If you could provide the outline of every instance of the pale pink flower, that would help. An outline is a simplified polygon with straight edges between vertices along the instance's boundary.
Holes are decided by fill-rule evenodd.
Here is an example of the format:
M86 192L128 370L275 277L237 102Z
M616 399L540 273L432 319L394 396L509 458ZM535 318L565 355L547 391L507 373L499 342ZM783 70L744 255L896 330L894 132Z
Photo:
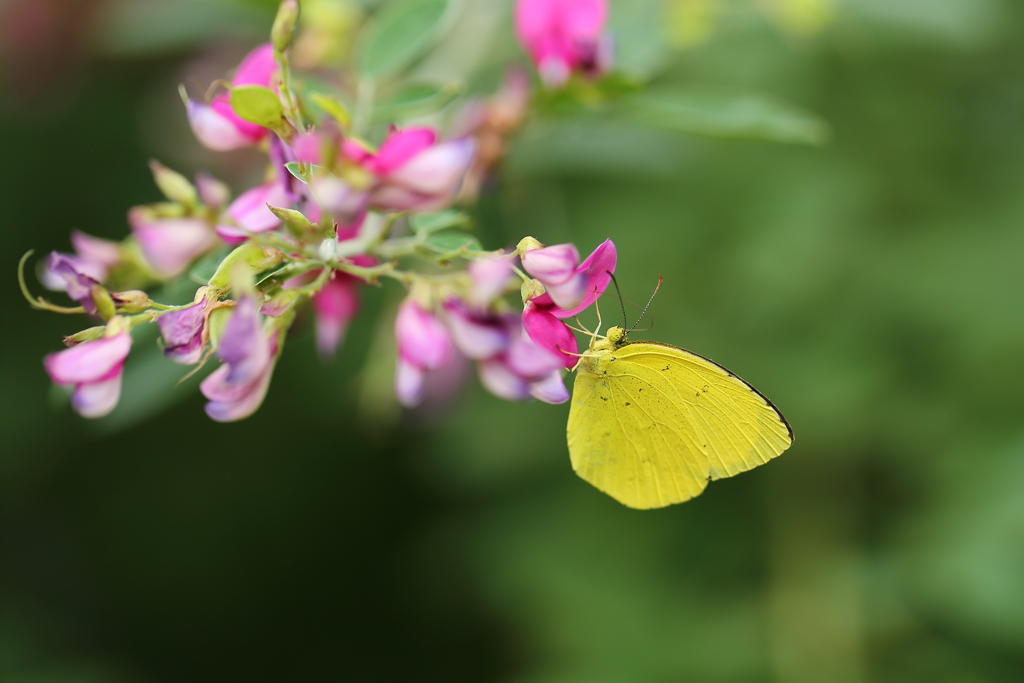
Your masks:
M395 380L396 394L400 403L409 408L419 404L423 397L426 373L445 367L452 357L453 345L449 332L436 316L421 307L412 297L406 299L400 307L395 322L395 331L398 357Z
M205 329L207 317L207 301L203 299L198 302L181 309L164 313L156 320L165 343L164 354L171 360L177 363L188 365L196 363L200 360L206 340Z
M268 205L276 207L288 207L291 203L283 183L276 179L252 188L242 193L229 205L215 229L218 236L230 244L239 244L245 241L249 235L270 231L280 227L281 221L269 210Z
M203 219L191 217L163 217L149 206L137 206L129 211L128 221L146 260L161 278L171 278L183 272L195 259L204 254L217 243L217 239L207 222Z
M209 105L192 100L187 103L186 112L193 131L199 141L207 147L216 151L226 151L255 144L267 136L267 129L238 117L230 106L230 94L222 93L215 97ZM246 56L239 65L231 82L233 86L248 85L271 86L277 66L273 54L273 48L270 42L257 47Z
M68 349L48 355L44 360L45 369L56 384L72 387L71 406L85 418L97 418L106 415L117 405L121 391L123 366L131 348L131 335L125 328L110 336L78 344Z
M217 347L216 355L225 363L201 382L200 390L209 401L204 409L214 421L225 422L241 420L253 414L260 406L266 394L274 368L279 341L279 332L268 333L264 330L256 301L251 296L243 296L237 301Z

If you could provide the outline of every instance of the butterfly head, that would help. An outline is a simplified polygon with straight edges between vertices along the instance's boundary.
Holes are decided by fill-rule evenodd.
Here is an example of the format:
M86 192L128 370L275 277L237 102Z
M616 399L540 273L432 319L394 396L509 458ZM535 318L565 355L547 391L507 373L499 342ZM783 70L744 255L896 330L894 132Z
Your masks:
M617 347L624 345L626 342L627 331L623 328L618 326L613 326L608 329L607 336L608 341Z

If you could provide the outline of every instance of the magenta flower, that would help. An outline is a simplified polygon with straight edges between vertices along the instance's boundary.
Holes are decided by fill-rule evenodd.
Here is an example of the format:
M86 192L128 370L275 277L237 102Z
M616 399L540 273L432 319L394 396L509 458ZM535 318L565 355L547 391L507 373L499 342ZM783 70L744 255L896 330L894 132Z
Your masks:
M78 344L68 349L47 355L43 362L52 380L58 385L73 387L71 406L85 418L97 418L106 415L117 405L121 391L123 366L131 348L131 336L119 318L114 318L108 326L108 336Z
M529 337L538 345L552 353L558 354L567 369L572 369L577 361L578 348L577 340L571 329L548 310L540 307L531 300L526 303L522 316L522 324Z
M453 352L452 339L444 325L430 312L423 309L411 296L403 302L398 311L395 322L395 331L398 357L395 381L396 395L403 406L414 407L421 402L424 394L424 382L427 372L445 367L450 360Z
M245 241L250 234L256 234L273 230L280 226L280 220L267 208L268 204L275 207L288 207L291 203L283 183L276 179L245 191L229 205L215 229L218 236L230 244L239 244Z
M237 301L217 347L216 355L225 363L201 382L200 390L209 401L204 409L214 421L225 422L241 420L253 414L260 406L266 394L272 375L279 343L279 332L273 332L269 336L263 328L256 300L249 296L243 296Z
M186 112L192 129L198 140L208 148L218 151L225 151L253 145L263 139L267 133L267 129L242 119L236 115L231 107L229 94L223 93L216 96L209 105L192 100L187 103ZM272 44L266 43L252 50L240 63L232 80L232 86L249 85L271 86L276 68Z
M164 313L158 318L157 323L165 343L164 354L172 361L186 365L195 364L200 360L206 341L207 300L203 298L196 303L181 309Z
M194 260L208 251L216 242L216 237L205 220L189 217L168 217L160 216L158 211L150 206L137 206L129 211L128 221L145 258L161 278L172 278L183 272Z
M564 84L574 72L597 74L607 70L611 41L603 34L608 12L607 0L518 0L515 9L515 22L517 36L535 64L542 81L550 87L558 87Z

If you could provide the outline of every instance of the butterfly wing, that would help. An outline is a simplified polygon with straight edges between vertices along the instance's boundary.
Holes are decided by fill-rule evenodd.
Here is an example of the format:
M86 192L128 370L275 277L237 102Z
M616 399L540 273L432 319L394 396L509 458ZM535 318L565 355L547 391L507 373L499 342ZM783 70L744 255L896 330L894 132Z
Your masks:
M789 425L771 403L745 382L712 361L670 345L638 341L601 355L576 379L568 426L569 451L574 470L584 479L629 507L648 509L685 501L701 493L709 479L724 478L752 468L782 453L793 442Z

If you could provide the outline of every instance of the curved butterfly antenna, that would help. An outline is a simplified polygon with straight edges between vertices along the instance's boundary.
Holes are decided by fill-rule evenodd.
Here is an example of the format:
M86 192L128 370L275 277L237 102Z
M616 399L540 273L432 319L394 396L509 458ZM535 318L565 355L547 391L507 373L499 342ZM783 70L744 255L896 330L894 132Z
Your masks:
M659 273L658 283L647 304L644 308L641 314L633 326L626 331L626 334L633 331L647 312L655 296L658 292L663 282L663 276Z
M615 286L622 311L623 317L623 330L628 323L626 313L624 306L624 302L619 285L615 276L611 271L607 270L605 271L611 278Z

